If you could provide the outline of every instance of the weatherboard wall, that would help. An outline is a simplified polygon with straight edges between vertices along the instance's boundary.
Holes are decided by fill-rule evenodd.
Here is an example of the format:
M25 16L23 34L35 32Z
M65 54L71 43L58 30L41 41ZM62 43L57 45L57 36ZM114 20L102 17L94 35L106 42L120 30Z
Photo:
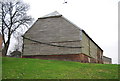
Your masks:
M81 42L83 48L82 49L82 53L83 53L89 56L89 39L83 32L82 34L82 42L81 40L82 44Z
M94 58L93 58L98 59L98 55L101 55L102 56L102 53L103 53L101 49L99 49L99 47L84 32L82 32L82 41L81 41L81 44L83 48L82 48L82 53ZM99 50L98 49L99 49Z
M90 39L90 56L96 59L97 59L97 47Z
M77 54L81 53L81 48L72 48L60 47L52 46L44 44L42 44L30 41L26 39L24 39L24 47L23 54L24 56L31 55L53 55L68 54ZM82 42L79 41L75 41L77 42L65 42L53 43L49 43L51 44L65 46L69 46L80 47L81 46L80 43Z

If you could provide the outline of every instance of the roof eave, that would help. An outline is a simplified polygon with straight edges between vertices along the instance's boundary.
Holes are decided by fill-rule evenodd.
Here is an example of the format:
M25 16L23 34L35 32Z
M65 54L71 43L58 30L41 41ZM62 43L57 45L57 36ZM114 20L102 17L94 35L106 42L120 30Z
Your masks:
M37 18L39 19L43 19L50 18L61 17L63 15L55 15L57 16L53 16L43 17Z

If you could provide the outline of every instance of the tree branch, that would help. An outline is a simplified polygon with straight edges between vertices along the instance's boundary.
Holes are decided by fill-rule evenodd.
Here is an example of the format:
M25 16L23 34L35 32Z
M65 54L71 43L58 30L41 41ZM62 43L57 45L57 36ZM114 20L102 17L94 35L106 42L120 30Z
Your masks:
M0 1L2 13L2 22L1 31L4 45L5 49L4 53L6 54L10 43L11 36L18 28L22 27L22 25L26 26L26 27L28 26L31 21L32 23L32 18L29 16L27 16L27 12L29 8L29 5L25 4L20 0L11 0L9 1Z

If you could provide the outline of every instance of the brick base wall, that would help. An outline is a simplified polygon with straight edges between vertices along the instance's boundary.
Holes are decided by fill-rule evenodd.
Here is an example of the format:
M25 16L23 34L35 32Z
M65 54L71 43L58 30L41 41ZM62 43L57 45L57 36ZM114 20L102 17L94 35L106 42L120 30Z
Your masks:
M70 61L74 61L84 63L97 63L99 62L95 59L88 56L84 54L67 54L65 55L42 55L28 56L22 56L22 58L33 58L40 59L53 60L57 60ZM102 63L101 61L100 63Z

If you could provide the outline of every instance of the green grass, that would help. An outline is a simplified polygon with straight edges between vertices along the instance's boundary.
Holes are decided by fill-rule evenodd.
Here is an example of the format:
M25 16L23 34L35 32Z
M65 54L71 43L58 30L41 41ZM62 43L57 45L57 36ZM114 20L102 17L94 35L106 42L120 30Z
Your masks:
M0 57L0 81L2 78L2 57Z
M118 65L108 64L92 64L84 63L74 62L64 61L48 60L35 59L23 58L16 58L4 57L2 63L2 72L3 70L2 77L4 79L118 79Z

